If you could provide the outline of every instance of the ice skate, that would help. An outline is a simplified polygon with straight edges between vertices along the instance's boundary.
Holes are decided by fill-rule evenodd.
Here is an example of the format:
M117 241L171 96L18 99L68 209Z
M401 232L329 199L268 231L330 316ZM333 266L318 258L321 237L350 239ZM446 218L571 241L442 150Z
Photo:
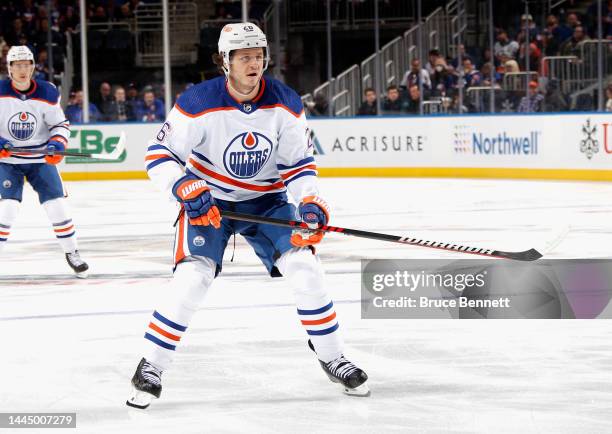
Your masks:
M88 264L81 259L78 250L71 253L66 253L66 259L69 265L74 271L78 278L87 278L88 276L87 272L88 268Z
M162 372L157 368L142 358L131 381L132 383L132 394L126 403L129 406L141 409L146 409L154 398L159 398L162 390L161 379Z
M322 368L332 382L340 384L343 388L344 393L348 395L365 397L370 396L370 391L367 383L368 377L366 373L351 362L342 355L336 359L326 363L319 360ZM310 339L308 342L310 348L315 351Z

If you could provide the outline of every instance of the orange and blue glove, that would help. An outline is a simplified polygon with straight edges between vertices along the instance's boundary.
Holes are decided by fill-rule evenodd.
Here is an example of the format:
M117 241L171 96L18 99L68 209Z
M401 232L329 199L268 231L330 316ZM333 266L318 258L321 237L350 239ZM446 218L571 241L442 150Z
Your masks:
M54 153L57 151L65 151L67 142L65 138L61 136L54 136L47 142L45 152L48 154L44 156L46 163L55 165L60 163L64 157L63 155L58 155Z
M11 143L7 140L1 137L0 138L0 159L5 158L7 158L11 156L11 151L12 147Z
M195 225L208 226L210 223L215 228L219 229L221 225L221 215L213 197L210 193L210 189L205 181L191 174L189 174L180 178L173 186L172 192L175 197L184 207L189 219L190 224Z
M317 196L308 196L303 199L298 208L298 212L301 219L309 228L314 229L327 225L330 217L330 209L328 205L324 200ZM313 245L319 243L324 236L324 232L320 231L315 232L297 229L292 232L291 241L292 245L299 247L303 247Z

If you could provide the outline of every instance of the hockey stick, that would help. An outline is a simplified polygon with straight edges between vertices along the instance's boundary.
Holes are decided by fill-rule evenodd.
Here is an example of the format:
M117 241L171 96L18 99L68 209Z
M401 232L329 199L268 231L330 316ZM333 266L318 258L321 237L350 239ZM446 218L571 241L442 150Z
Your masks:
M16 146L10 149L17 155L25 154L23 155L36 155L40 154L47 155L58 155L93 159L113 161L119 160L122 154L125 150L126 140L125 132L122 131L120 135L119 140L112 152L106 154L96 153L87 153L72 151L58 151L48 152L44 149L37 150L27 149L22 150Z
M291 220L285 220L268 217L258 216L229 211L222 211L221 215L230 219L249 222L260 223L305 230L341 233L347 235L377 240L393 242L450 251L484 256L522 261L535 261L543 256L534 248L525 251L515 252L510 252L488 249L471 247L455 244L425 240L403 236L399 236L331 226L322 226L321 228L314 230L308 227L305 223Z

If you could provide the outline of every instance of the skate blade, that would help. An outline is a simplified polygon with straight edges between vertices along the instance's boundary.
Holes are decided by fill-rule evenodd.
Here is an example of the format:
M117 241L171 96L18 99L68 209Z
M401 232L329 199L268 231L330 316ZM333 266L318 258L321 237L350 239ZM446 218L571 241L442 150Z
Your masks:
M371 393L369 388L366 383L364 383L359 386L355 388L350 388L343 386L344 392L347 395L352 396L365 397L369 397Z
M146 409L151 403L153 399L158 399L153 395L133 388L133 392L132 396L126 401L126 405L136 408L141 409Z
M85 272L75 272L76 277L81 279L85 279L88 278L88 274L85 270Z

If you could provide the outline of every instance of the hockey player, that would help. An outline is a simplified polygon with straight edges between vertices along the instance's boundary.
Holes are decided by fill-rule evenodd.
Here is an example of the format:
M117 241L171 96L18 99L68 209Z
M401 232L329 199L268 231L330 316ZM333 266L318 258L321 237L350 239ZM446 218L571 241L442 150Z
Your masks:
M282 275L287 277L295 294L298 315L309 337L309 346L315 351L323 369L332 381L341 384L347 394L367 396L366 373L344 357L334 305L323 284L323 272L313 246L323 239L323 232L303 233L268 225L232 221L223 217L224 209L285 219L295 219L296 208L288 202L286 191L299 203L298 214L313 229L326 224L330 216L329 207L319 195L313 151L300 98L294 91L276 80L263 76L269 60L266 36L256 25L249 23L227 24L222 30L218 44L219 52L214 59L225 75L191 87L181 95L147 152L146 166L150 179L170 200L180 203L182 210L178 219L174 250L175 272L165 299L153 313L145 335L147 349L132 378L133 392L127 402L129 406L146 409L152 398L161 396L161 373L169 367L178 344L214 279L221 271L223 254L229 238L234 232L244 236L273 277Z
M53 152L65 150L69 134L69 123L60 106L60 94L54 85L46 81L32 79L35 67L33 53L25 46L12 46L7 54L8 80L0 81L0 115L3 119L0 123L0 250L8 239L11 227L16 219L23 192L24 178L31 184L48 216L56 236L65 254L66 260L77 276L83 278L87 277L88 266L79 256L74 226L66 207L63 185L56 166L64 157ZM40 150L40 155L20 153L20 149Z

